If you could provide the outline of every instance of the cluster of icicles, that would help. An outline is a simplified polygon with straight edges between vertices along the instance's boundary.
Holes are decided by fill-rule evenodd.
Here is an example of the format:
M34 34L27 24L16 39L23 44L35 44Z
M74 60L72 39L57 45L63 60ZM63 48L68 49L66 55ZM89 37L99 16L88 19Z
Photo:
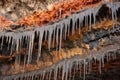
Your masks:
M46 68L42 70L38 70L30 72L22 73L23 74L12 75L5 77L4 80L13 80L11 79L18 80L37 80L35 79L40 80L46 80L47 77L47 80L51 80L51 78L55 80L59 80L57 79L58 75L61 75L60 69L62 69L62 73L61 80L72 80L70 79L72 78L67 76L72 76L73 78L71 79L73 79L75 75L75 71L78 70L80 71L79 74L80 77L83 77L84 80L86 79L86 76L85 75L89 74L92 70L92 63L93 59L95 63L94 63L95 65L98 61L99 63L99 68L98 68L100 73L102 72L101 69L103 66L104 68L105 57L107 57L107 62L111 60L112 60L116 59L118 52L120 55L120 50L119 52L120 46L116 45L111 45L113 46L109 46L109 48L106 48L102 50L103 53L101 54L90 54L83 57L84 56L75 56L70 59L67 60L67 59L64 60L59 62L58 64L55 64L51 66L48 68ZM109 49L106 51L104 50ZM53 75L51 74L54 73ZM101 53L101 51L99 52ZM53 76L54 74L54 78ZM82 72L83 71L85 72Z
M81 11L78 13L74 14L67 18L50 25L43 26L39 28L35 28L35 29L31 31L19 32L4 32L4 31L0 33L0 38L1 36L2 40L3 41L4 38L2 37L6 37L8 42L8 43L12 42L12 45L8 47L11 47L11 50L10 55L12 55L12 51L15 49L17 51L19 51L21 48L22 43L23 45L23 39L25 39L25 41L27 44L28 51L27 52L28 58L24 60L26 64L30 64L32 60L33 46L34 45L35 31L37 34L38 37L39 35L39 44L38 55L36 60L39 61L39 59L41 56L41 50L43 38L43 34L45 33L45 37L49 36L48 37L48 49L50 50L51 41L55 42L56 48L56 50L60 49L61 47L62 38L66 39L66 35L69 35L70 31L70 22L72 19L72 33L73 35L76 29L78 27L74 25L76 24L78 19L79 19L79 32L81 28L82 24L83 26L83 21L85 17L85 25L89 26L88 30L89 29L91 30L92 21L91 20L92 14L94 18L94 25L96 22L96 16L99 10L102 6L103 5L99 5L99 6L85 10L86 11ZM30 79L31 80L33 80L33 77L36 75L41 74L42 76L40 80L44 80L44 77L46 73L49 73L51 75L52 70L54 69L54 79L57 80L57 70L62 67L62 80L64 80L64 78L67 80L68 71L69 73L72 69L72 66L75 62L76 66L80 65L79 66L83 64L84 68L84 79L86 74L88 70L85 69L87 69L86 66L91 65L90 63L93 57L91 56L86 57L89 59L90 59L88 63L84 57L68 60L63 61L56 66L56 65L54 65L50 68L42 71L40 70L32 72L20 74L19 76L16 75L5 77L5 80L9 80L13 78L16 79L20 77L26 77L31 76ZM116 12L120 6L120 2L116 2L112 3L107 2L103 4L106 4L112 12L112 20L113 22L114 23L115 19L115 18L117 14ZM100 65L101 64L101 60L103 64L102 65L104 65L104 58L105 54L103 55L100 54L100 55L95 56L96 59L100 61ZM16 62L17 60L18 59L16 55ZM1 45L2 47L3 43L2 41ZM88 18L89 16L90 20L88 20ZM63 76L65 76L66 73L66 78ZM63 31L64 28L64 33ZM52 37L53 34L53 39ZM114 24L113 25L114 28ZM58 46L59 44L59 48ZM114 54L113 55L114 57Z

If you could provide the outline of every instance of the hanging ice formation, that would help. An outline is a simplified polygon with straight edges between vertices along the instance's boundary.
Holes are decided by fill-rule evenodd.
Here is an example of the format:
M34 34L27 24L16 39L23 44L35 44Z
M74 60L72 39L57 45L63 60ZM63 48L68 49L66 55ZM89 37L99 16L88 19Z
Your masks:
M57 49L59 45L59 51L61 48L62 40L63 36L65 40L66 38L66 36L70 34L70 23L72 20L72 34L76 33L75 32L75 23L78 23L75 21L79 20L79 31L81 28L83 23L84 17L85 19L85 23L88 27L89 26L88 30L91 30L92 24L91 18L93 14L94 22L94 26L96 22L96 16L99 10L102 6L103 5L99 5L99 6L85 10L84 12L84 10L74 14L67 18L63 19L62 20L57 22L53 24L50 24L46 26L45 25L39 28L37 28L31 31L19 32L1 32L0 35L2 41L0 45L2 50L3 42L4 38L6 38L8 45L12 44L10 48L10 46L8 46L8 49L12 49L9 51L11 51L9 55L12 55L14 51L20 51L21 48L24 43L23 42L25 39L25 44L27 45L27 49L26 53L27 57L24 60L24 64L30 64L32 60L32 55L34 54L33 50L35 35L36 37L35 33L36 31L38 38L39 36L39 42L38 55L36 60L37 60L38 62L41 57L42 44L44 35L45 32L45 39L48 40L48 47L49 51L50 51L50 46L51 48L52 38L54 43L54 46L55 44ZM49 79L52 75L51 74L53 70L54 72L54 80L57 80L57 74L59 74L59 69L62 69L62 80L68 80L68 75L69 77L72 73L72 69L74 65L75 66L74 64L76 64L76 67L81 70L82 70L81 67L85 68L84 69L84 76L83 74L84 80L85 80L85 76L90 70L91 72L91 62L93 58L98 61L99 61L99 70L101 74L101 67L104 66L104 57L109 55L105 53L111 52L110 51L112 48L114 52L118 49L120 48L120 46L116 44L113 46L108 46L111 47L106 49L106 48L101 50L101 51L96 52L96 54L95 54L91 52L89 53L91 54L85 55L87 57L84 57L84 55L80 57L76 56L71 59L66 60L66 58L64 61L60 61L58 65L54 64L50 67L43 70L38 70L27 73L23 73L18 75L13 75L5 77L4 80L19 79L19 78L21 79L25 78L26 79L33 80L34 77L35 79L35 75L40 75L39 79L42 80L44 80L45 75L48 73L49 73L48 75ZM120 6L120 2L108 3L107 1L106 3L102 3L105 4L111 9L112 13L113 29L115 25L115 19L117 15L116 11L117 11ZM20 60L19 54L17 54L15 61L16 62L18 63ZM115 57L116 53L114 54L110 54L114 59ZM88 16L90 17L89 19L88 21ZM101 53L102 51L102 54L98 54ZM105 51L107 50L108 52ZM53 35L53 38L52 37ZM117 47L114 47L115 46ZM87 68L88 67L90 68Z

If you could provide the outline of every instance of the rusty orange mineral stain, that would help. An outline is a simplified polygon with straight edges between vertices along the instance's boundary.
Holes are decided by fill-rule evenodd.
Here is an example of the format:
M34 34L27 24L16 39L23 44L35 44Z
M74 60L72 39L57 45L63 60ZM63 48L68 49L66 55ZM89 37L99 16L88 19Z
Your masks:
M94 2L99 2L103 0L98 0L100 1L96 0L66 0L68 1L63 1L60 3L55 3L48 5L46 10L40 11L36 11L33 13L20 19L15 23L19 24L23 24L28 26L29 25L40 25L38 26L49 23L50 22L54 21L61 18L62 17L68 16L73 13L77 12L79 10L83 9L83 8L92 4L94 4Z
M9 20L1 16L0 17L0 29L1 31L4 27L4 29L9 29L9 27L12 22L12 21Z

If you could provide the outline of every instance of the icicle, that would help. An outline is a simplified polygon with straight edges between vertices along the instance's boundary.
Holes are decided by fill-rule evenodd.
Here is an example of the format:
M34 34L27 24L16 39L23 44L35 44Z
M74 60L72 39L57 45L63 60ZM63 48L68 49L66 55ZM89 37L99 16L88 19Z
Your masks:
M78 25L79 29L79 35L81 32L81 24L79 19L79 27Z
M47 39L47 33L48 33L46 29L45 31L45 42Z
M48 44L48 48L50 52L50 50L51 40L53 31L53 27L49 26L48 30L49 28L48 32L49 31Z
M31 79L32 80L34 80L34 76L35 74L30 75L32 76Z
M32 53L34 40L34 30L32 33L31 31L26 33L27 34L29 39L28 40L28 57L27 64L29 64L31 62L32 58Z
M69 37L70 31L70 26L71 18L69 16L68 21L68 25L67 23L68 29L67 28L68 35Z
M83 80L85 80L86 70L86 62L85 59L83 64L84 66L84 73Z
M61 68L62 70L61 66L62 67L60 62L58 65L58 75L61 75Z
M7 47L8 51L10 48L10 44L12 37L10 35L8 43L8 49Z
M73 76L75 76L75 67L73 67Z
M24 35L26 39L25 40L27 45L27 49L29 46L29 41L28 43L29 37L27 34L27 31L26 34L22 34Z
M57 80L57 76L58 70L58 66L56 66L56 68L54 70L54 80Z
M44 70L43 72L42 75L43 73L42 80L44 80L46 72Z
M88 16L86 12L85 13L85 25L87 28L87 32L88 30Z
M21 50L22 46L22 40L23 42L22 37L21 35L19 38L19 47Z
M105 53L103 53L102 60L102 67L104 67L104 61Z
M2 39L1 48L4 42L4 37L6 37L6 41L8 43L8 47L7 48L9 49L9 41L11 37L13 37L13 36L15 37L13 32L8 32L8 33L6 33L5 35L4 34ZM11 47L11 51L12 51L12 49L14 49L15 45L14 45ZM13 45L15 42L13 42ZM12 53L10 53L10 56ZM14 40L13 40L14 41Z
M84 20L84 14L82 13L78 15L78 18L79 18L79 31L81 31L81 27L83 26L81 24L83 21ZM80 33L80 32L79 33Z
M73 66L72 60L69 64L69 71L68 69L70 77L71 75L72 71L71 73L72 69L72 64Z
M80 74L80 78L82 75L81 76L82 73L82 67L81 62L79 62Z
M78 25L77 24L77 20L76 20L75 24L74 28L75 26L75 32L77 29Z
M94 28L95 26L96 20L96 16L97 15L93 14L94 22Z
M72 34L76 33L75 32L75 28L76 18L76 14L73 14L72 17Z
M66 73L65 80L67 80L69 67L69 62L67 62L66 65L66 72L65 70Z
M91 22L92 18L91 10L93 9L89 10L90 11L89 16L90 20L89 18L89 29L91 32L91 29L92 25L91 27L92 21Z
M1 48L0 49L2 50L4 40L4 36L0 37L2 38L1 44Z
M82 19L78 18L79 20L78 24L79 34L81 33L81 20Z
M92 14L93 13L94 22L94 26L95 28L96 20L96 16L99 10L102 6L103 5L99 6L94 8L93 9L91 13Z
M119 9L118 8L117 4L115 4L111 2L112 3L107 4L107 6L111 9L112 13L112 17L113 27L113 31L114 29L115 25L114 27L115 23L115 19L117 16L117 12L115 12Z
M114 29L114 25L115 21L114 12L115 14L114 10L114 6L111 7L112 11L112 17L113 27L113 31Z
M66 66L64 65L66 65L64 60L64 64L62 70L63 68L62 73L62 80L64 80L65 72Z
M46 71L45 79L49 80L48 79L49 75L48 77L48 71Z
M20 50L19 49L19 38L16 37L16 51Z
M29 51L30 49L30 51L31 58L30 63L32 59L32 54L34 43L34 35L35 37L34 33L35 34L33 30L31 37L31 42L30 40L31 44Z
M15 42L13 41L15 41L13 35L12 38L12 42L10 55L12 55L12 52L14 48L15 43L14 45Z
M39 45L38 54L37 61L39 61L39 59L41 56L41 49L43 36L44 30L43 26L41 29L40 27L40 31L39 40Z
M86 72L84 73L88 74L88 62L86 62L86 70L85 68Z
M78 70L78 61L76 61L76 70Z
M61 23L60 28L60 39L59 50L61 49L61 43L62 45L61 41L62 43L62 38L63 26L64 28L63 23Z
M22 35L21 34L20 45L21 43L20 48L21 49L24 44L24 38L26 38Z
M56 32L55 34L56 28L55 24L54 26L53 29L54 27L53 36L53 45L55 45L55 36Z
M9 36L7 34L6 39L7 44L8 42Z
M57 31L56 34L56 53L58 49L58 35L59 29L56 24Z
M50 69L49 80L51 79L51 77L52 69L51 71Z
M45 70L38 70L32 74L37 75L38 75L40 79L41 79L43 72L43 71L48 72Z
M66 41L66 37L68 25L68 20L66 19L62 22L64 22L65 30L65 35L64 36Z

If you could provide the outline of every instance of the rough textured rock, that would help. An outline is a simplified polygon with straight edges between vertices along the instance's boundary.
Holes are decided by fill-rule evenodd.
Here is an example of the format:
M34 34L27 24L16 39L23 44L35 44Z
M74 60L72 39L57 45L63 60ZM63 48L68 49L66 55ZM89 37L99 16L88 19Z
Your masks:
M15 21L20 18L26 15L31 13L37 9L41 9L40 8L41 1L38 0L37 2L34 0L0 0L0 12L1 10L0 14L13 21Z
M118 2L114 4L110 2L106 3L105 3L98 6L94 6L94 8L89 8L84 10L80 12L75 13L59 21L54 22L53 24L49 24L45 26L37 27L28 30L20 31L18 29L9 31L5 30L1 31L0 38L0 74L3 77L0 76L1 80L3 79L7 80L12 79L19 80L21 79L26 80L32 80L36 79L46 80L54 78L54 80L60 79L65 80L63 79L73 78L78 79L75 75L76 72L79 72L78 75L81 75L80 72L82 72L82 76L84 80L86 79L86 75L89 73L96 63L99 64L93 71L98 69L98 73L102 73L102 68L105 64L107 60L107 62L113 59L116 59L117 56L120 52L120 26L118 20L115 18L119 18L119 10L118 10L120 6ZM1 14L14 21L15 21L20 17L25 15L35 10L35 4L33 0L31 1L24 0L14 1L11 6L12 1L6 0L2 2L1 6L2 4L3 9ZM103 6L106 6L108 10L106 12L106 8ZM100 0L93 0L93 1L98 1ZM92 0L86 0L88 1L88 2ZM25 14L24 13L23 15L24 11L26 11ZM9 4L9 8L8 6L7 4ZM61 76L63 77L59 77L59 75ZM28 21L30 21L29 18ZM23 27L25 27L24 24ZM20 2L21 4L18 3ZM92 11L91 13L89 12ZM51 75L52 72L52 77Z

